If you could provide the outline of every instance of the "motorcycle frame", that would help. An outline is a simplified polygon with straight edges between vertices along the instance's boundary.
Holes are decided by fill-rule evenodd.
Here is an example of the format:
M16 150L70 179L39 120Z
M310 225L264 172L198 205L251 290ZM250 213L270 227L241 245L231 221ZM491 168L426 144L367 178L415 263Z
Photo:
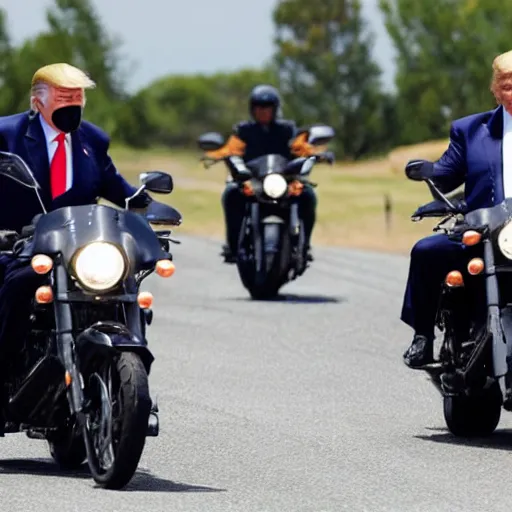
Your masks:
M504 378L507 373L507 361L512 359L512 307L502 307L500 293L498 275L500 271L495 264L495 257L493 243L488 232L484 229L481 242L483 249L482 258L484 262L484 269L482 273L485 281L485 301L486 313L485 324L473 334L478 334L476 339L470 340L476 342L466 366L462 369L457 367L457 357L463 341L458 334L458 328L454 325L456 312L446 304L447 300L457 300L456 294L466 292L457 288L452 288L444 283L436 321L437 325L444 329L444 338L441 350L448 354L448 358L441 362L443 371L453 372L457 374L461 387L467 388L481 382L482 370L487 362L491 363L491 371L485 371L485 376L499 382L502 393L505 393L505 382ZM508 341L503 323L505 322L511 328ZM500 272L507 272L506 268Z
M290 237L292 254L286 256L284 261L289 268L291 262L296 273L300 272L300 259L303 253L304 249L303 224L299 216L298 201L296 197L286 196L274 201L257 195L247 197L245 212L240 231L238 243L238 257L242 257L246 237L251 236L254 249L255 271L260 272L263 265L264 255L268 253L279 253L281 238L281 226L287 225ZM284 210L288 209L287 215L271 214L261 219L261 207L270 204ZM295 257L292 255L295 249Z

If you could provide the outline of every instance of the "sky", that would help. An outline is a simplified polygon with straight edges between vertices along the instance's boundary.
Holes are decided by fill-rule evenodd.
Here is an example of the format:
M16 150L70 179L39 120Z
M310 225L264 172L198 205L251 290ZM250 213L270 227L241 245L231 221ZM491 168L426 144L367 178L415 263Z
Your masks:
M131 72L127 80L127 88L132 92L148 84L158 77L176 73L231 71L244 67L257 67L265 63L273 53L273 25L271 16L278 0L92 0L106 28L122 40L122 53L129 63ZM53 4L52 0L0 0L0 7L6 10L8 18L8 29L13 42L18 43L46 28L45 8ZM362 0L364 15L376 37L374 55L383 70L383 83L387 89L392 87L394 68L394 52L381 17L376 0Z

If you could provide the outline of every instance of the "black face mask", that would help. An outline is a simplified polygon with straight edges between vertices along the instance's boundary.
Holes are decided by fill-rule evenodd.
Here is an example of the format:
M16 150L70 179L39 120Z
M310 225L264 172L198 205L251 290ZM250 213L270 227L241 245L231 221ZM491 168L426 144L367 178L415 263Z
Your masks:
M82 107L77 105L75 106L68 106L60 108L54 111L52 115L52 120L55 126L62 132L67 133L74 131L78 128L81 122L82 114Z

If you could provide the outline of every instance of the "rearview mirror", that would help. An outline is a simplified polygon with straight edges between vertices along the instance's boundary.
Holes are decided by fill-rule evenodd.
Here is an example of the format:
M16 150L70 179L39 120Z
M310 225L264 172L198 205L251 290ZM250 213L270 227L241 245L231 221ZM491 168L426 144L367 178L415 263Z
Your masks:
M199 148L204 151L210 151L219 149L225 145L225 140L223 136L219 133L215 132L209 132L200 136L197 141Z
M15 154L7 152L0 152L0 174L9 178L17 182L26 187L37 190L41 188L30 169L22 158Z
M170 225L179 226L182 221L182 216L179 211L172 207L172 206L154 201L152 201L147 208L144 216L149 223L157 225Z
M156 193L170 194L173 189L173 181L172 176L167 173L159 171L150 171L152 172L142 173L138 176L142 185L145 185L146 190Z
M415 181L424 181L431 178L434 172L434 163L426 160L412 160L407 163L405 170L405 173L408 179Z
M308 143L317 146L324 145L331 141L335 137L335 132L333 128L329 126L325 125L318 125L310 128L309 131Z

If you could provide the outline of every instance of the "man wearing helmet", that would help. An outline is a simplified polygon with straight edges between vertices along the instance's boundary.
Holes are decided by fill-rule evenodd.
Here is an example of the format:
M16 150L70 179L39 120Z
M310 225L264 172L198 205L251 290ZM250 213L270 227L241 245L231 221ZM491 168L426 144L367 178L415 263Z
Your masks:
M240 122L234 126L233 133L223 147L217 150L207 152L206 156L213 159L224 158L231 155L240 155L246 162L267 154L278 154L290 160L297 157L306 157L318 153L319 149L307 143L307 131L299 133L294 122L280 119L280 110L281 104L279 92L273 87L269 85L258 85L251 92L249 98L249 112L252 120ZM245 208L245 198L235 183L228 183L222 196L222 202L225 218L227 243L224 247L224 257L226 262L231 263L235 261L236 248ZM299 208L299 213L304 223L308 259L312 260L310 248L310 239L315 221L317 199L313 188L307 185L300 197ZM332 161L332 154L326 154L326 158Z

